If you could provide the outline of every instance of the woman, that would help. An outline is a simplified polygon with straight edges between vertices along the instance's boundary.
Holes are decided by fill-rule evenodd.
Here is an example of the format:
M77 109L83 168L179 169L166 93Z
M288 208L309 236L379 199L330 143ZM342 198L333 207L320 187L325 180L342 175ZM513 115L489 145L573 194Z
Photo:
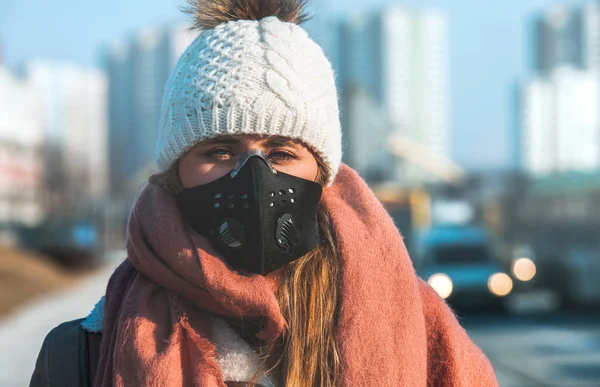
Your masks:
M322 51L297 24L304 20L303 0L196 0L190 7L202 32L181 57L166 87L155 159L164 172L152 177L136 202L128 221L127 258L109 280L106 295L86 319L62 324L47 335L30 385L121 386L497 386L489 361L469 339L443 300L416 276L400 236L392 221L363 181L348 167L341 165L341 134L333 72Z

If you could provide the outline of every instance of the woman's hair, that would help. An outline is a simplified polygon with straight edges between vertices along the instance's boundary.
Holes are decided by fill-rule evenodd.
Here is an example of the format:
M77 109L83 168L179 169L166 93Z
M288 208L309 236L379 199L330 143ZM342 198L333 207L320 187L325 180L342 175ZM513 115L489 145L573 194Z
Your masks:
M283 315L287 323L287 328L282 339L276 343L259 348L262 362L250 385L254 385L263 373L280 372L285 386L290 387L302 387L311 386L332 387L338 384L340 361L336 336L339 276L338 256L335 245L329 216L322 201L318 209L318 218L322 239L315 249L290 264L279 272L277 298ZM178 172L178 165L176 161L168 171L149 177L149 182L157 185L174 195L180 192L183 188ZM326 163L315 153L318 165L317 181L323 185L328 181L329 173Z

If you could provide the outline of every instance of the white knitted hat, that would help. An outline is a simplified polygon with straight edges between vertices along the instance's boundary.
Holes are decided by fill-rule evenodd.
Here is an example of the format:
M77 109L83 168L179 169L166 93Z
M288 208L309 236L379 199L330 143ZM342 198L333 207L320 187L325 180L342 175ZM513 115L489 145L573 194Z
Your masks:
M332 183L341 163L341 131L337 95L332 67L321 49L300 26L270 16L257 20L232 20L203 31L182 55L167 83L161 109L161 117L155 159L161 169L167 169L182 155L201 140L221 135L244 134L278 135L300 140L321 156L330 169Z

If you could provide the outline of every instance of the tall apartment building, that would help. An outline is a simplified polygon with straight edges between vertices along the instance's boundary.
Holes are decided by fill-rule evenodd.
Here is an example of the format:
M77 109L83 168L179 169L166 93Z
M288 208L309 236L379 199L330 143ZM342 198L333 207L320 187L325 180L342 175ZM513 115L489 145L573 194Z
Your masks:
M104 65L108 78L109 142L111 194L118 196L130 196L135 189L131 186L139 173L151 164L157 135L160 107L165 84L178 58L198 34L183 28L148 27L138 33L131 39L115 42L108 47L104 55Z
M600 5L594 1L582 5L560 6L541 12L532 18L531 38L533 58L533 76L521 83L520 92L516 98L519 102L520 108L517 113L520 132L520 151L522 168L533 174L546 174L574 170L587 170L600 168L600 100L599 96L600 64Z
M533 46L531 48L533 69L540 73L548 73L559 67L570 66L578 69L600 71L600 5L595 2L589 2L580 6L557 6L540 13L532 18L532 34L530 42Z
M390 174L393 162L385 151L388 134L394 132L418 142L435 152L444 155L448 154L448 63L447 42L448 36L446 20L443 14L432 11L411 11L395 6L386 6L376 12L352 16L342 22L341 27L337 73L342 102L342 119L346 144L346 161L365 176L385 176ZM361 109L371 113L358 113Z
M44 163L43 153L44 147L44 139L39 101L34 91L24 82L16 77L5 68L0 65L0 226L16 224L21 225L35 225L43 219L45 212L41 197L43 191L44 175L43 167Z
M52 61L34 60L26 65L27 81L40 99L42 114L42 123L46 140L45 160L47 199L52 211L74 211L76 202L99 200L106 196L108 187L107 122L106 92L107 88L106 79L103 73L94 69L85 69L73 64Z
M523 136L522 141L525 168L533 174L544 174L574 170L590 170L600 166L600 86L598 74L565 67L553 71L550 76L534 78L523 85L521 99L522 103L521 124Z

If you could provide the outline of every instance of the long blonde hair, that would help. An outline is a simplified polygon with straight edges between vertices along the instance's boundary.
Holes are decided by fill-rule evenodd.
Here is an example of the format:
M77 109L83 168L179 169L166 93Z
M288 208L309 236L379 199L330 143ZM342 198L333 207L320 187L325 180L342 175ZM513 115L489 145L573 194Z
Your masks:
M318 218L322 239L315 249L290 264L279 273L276 295L283 315L287 323L287 327L282 339L273 344L262 346L259 350L262 360L261 365L249 385L253 386L262 375L273 372L280 375L283 383L286 387L305 387L309 386L332 387L338 384L340 369L340 360L337 339L337 323L339 288L339 263L330 218L321 201L318 211ZM178 164L176 163L165 172L151 176L149 182L160 186L173 194L179 193L183 188L178 172ZM328 179L329 173L326 165L321 158L315 155L319 168L318 181L323 185Z

